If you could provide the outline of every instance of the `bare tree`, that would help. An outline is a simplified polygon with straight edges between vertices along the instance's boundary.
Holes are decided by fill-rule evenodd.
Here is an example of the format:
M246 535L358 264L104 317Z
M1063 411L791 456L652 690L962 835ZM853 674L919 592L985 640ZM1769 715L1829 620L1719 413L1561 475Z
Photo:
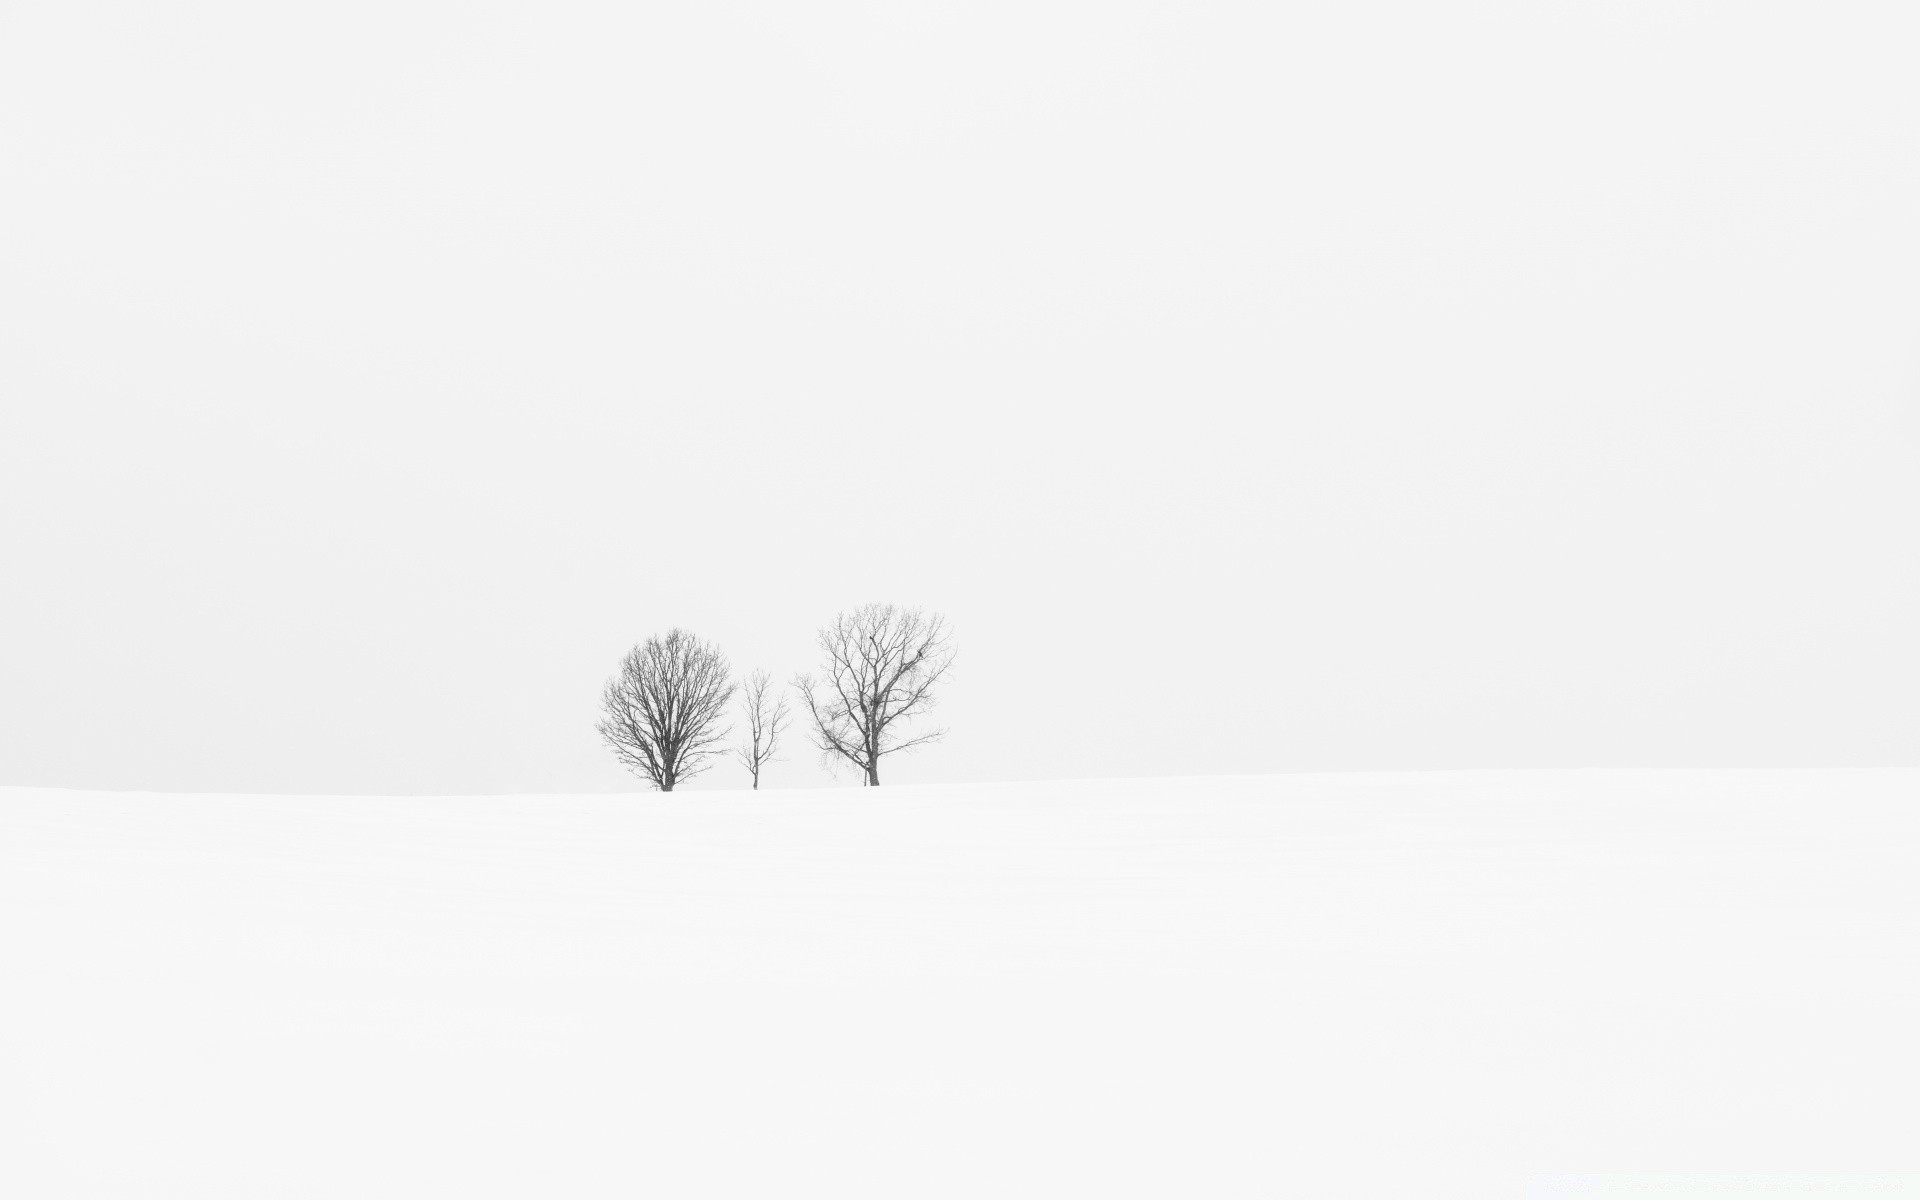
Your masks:
M622 660L619 671L605 686L599 732L622 764L666 793L705 770L730 731L718 725L734 692L730 666L718 648L677 627L662 638L656 636L633 648Z
M862 772L865 786L878 786L881 757L940 739L946 731L938 729L910 734L903 726L934 706L934 690L952 666L954 651L944 617L889 605L869 604L840 614L817 635L824 657L821 679L806 674L795 679L811 719L815 742L828 762L843 758Z
M735 751L736 758L750 771L754 791L758 788L761 769L775 758L780 734L786 726L789 714L788 704L784 695L770 695L771 677L763 670L757 670L748 677L741 690L746 723L747 743Z

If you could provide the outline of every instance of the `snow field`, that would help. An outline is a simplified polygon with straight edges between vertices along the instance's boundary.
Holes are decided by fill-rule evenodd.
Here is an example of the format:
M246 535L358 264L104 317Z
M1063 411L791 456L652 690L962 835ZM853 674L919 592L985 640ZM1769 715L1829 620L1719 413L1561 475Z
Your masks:
M27 1197L1454 1197L1616 1196L1559 1177L1704 1172L1827 1178L1914 1170L1920 1086L1920 771L1539 772L1217 778L673 795L348 798L0 792L0 1194ZM1914 1196L1895 1188L1804 1194Z

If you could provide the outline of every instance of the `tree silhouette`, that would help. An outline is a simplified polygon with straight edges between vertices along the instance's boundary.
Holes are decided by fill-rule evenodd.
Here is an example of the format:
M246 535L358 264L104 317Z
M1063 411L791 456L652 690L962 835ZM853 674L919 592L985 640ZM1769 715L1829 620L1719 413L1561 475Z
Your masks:
M623 766L652 782L663 793L706 770L730 731L718 725L734 690L730 666L718 648L677 627L663 637L651 637L628 652L602 694L604 714L597 729Z
M818 644L825 657L819 678L804 674L795 680L811 718L813 740L829 763L842 758L861 771L865 786L879 786L879 765L883 757L940 739L945 729L910 732L904 726L934 706L934 690L951 668L954 652L945 618L887 604L868 604L840 614L818 633Z

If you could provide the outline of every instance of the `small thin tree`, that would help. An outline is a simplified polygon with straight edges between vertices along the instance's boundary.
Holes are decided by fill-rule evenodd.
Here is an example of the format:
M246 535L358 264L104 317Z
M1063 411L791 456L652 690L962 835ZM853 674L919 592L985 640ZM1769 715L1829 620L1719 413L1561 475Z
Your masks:
M814 741L829 763L842 758L861 772L865 786L879 786L879 766L883 757L940 739L945 729L908 732L906 725L935 705L934 691L951 668L954 652L945 618L887 604L869 604L840 614L817 635L824 658L820 679L806 674L795 679L811 720Z
M606 684L602 699L604 714L597 728L621 764L665 792L708 769L730 731L719 725L734 691L730 666L718 648L677 627L663 637L651 637L624 656L617 674Z
M735 750L736 757L751 775L753 789L758 790L761 771L764 766L775 759L780 736L788 721L789 711L786 697L771 692L771 677L763 670L756 670L746 680L741 689L742 703L746 721L746 743Z

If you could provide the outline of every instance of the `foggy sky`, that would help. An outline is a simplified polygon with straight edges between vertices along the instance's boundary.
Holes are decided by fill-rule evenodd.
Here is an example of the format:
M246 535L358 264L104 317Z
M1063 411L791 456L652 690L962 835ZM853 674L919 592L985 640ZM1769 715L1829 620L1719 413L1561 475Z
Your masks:
M817 4L101 4L9 3L0 25L0 783L190 790L389 792L636 789L593 734L597 691L629 644L677 623L782 678L814 666L812 631L840 608L882 599L944 611L961 646L938 747L887 766L890 782L1450 766L1920 765L1920 78L1909 57L1920 21L1901 3ZM766 786L830 780L797 740ZM744 771L720 766L702 784L742 787Z

